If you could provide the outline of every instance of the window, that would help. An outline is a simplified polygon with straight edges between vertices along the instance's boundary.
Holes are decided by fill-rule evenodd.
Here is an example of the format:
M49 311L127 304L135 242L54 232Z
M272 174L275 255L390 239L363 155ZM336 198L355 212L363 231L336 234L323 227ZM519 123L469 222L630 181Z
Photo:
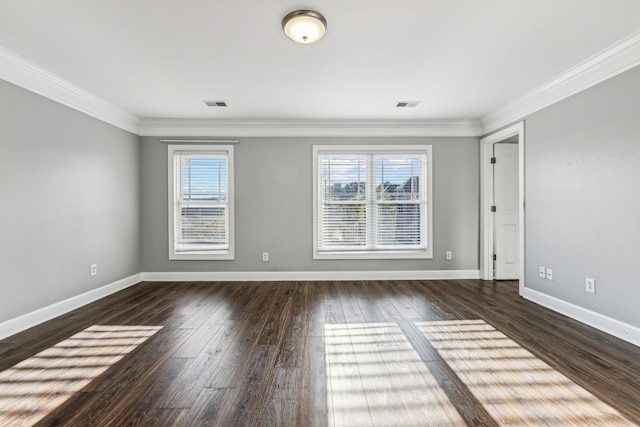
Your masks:
M397 258L432 258L431 206L431 146L426 145L404 146L314 146L314 259Z
M175 145L168 147L169 167L169 259L197 260L234 259L233 196L233 146Z

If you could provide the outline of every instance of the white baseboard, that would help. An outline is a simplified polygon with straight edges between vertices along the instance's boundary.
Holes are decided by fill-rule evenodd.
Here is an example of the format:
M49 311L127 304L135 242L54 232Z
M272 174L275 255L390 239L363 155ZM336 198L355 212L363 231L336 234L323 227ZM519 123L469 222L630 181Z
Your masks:
M579 321L593 327L637 346L640 346L640 328L628 324L556 298L534 290L529 288L522 288L520 293L522 297L571 318Z
M142 281L142 274L138 273L87 292L53 304L4 322L0 323L0 339L8 337L78 308L121 290L136 284Z
M419 271L285 271L277 272L273 271L251 272L141 272L143 281L311 281L334 280L435 280L458 279L479 279L480 275L479 270L421 270Z
M68 299L0 323L0 340L49 320L143 281L310 281L333 280L435 280L480 279L480 270L425 270L423 271L323 271L308 272L304 271L262 272L145 272L136 274ZM520 293L524 298L593 327L640 347L640 328L636 327L523 286Z

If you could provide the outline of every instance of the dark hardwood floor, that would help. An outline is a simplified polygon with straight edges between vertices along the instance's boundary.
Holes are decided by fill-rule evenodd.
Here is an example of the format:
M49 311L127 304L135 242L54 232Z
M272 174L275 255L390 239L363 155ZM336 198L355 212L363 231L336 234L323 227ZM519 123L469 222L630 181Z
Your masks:
M319 426L344 425L420 426L495 425L638 425L640 421L640 349L518 297L516 282L450 281L234 282L142 283L0 342L0 425L139 426Z

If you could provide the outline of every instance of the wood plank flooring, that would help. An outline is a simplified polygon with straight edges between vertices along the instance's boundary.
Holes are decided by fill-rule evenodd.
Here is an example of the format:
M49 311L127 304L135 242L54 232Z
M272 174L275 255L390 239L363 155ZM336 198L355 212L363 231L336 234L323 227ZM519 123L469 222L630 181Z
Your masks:
M448 281L241 282L144 282L0 342L0 426L36 425L41 426L415 426L640 425L640 349L518 297L516 282Z

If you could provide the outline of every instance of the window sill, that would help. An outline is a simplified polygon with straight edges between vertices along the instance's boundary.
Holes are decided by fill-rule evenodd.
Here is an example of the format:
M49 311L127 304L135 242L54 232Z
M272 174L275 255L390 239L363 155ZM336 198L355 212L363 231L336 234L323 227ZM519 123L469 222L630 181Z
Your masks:
M169 260L234 260L234 254L226 252L223 253L219 252L214 253L192 252L182 252L178 253L169 253Z
M347 260L370 259L433 259L433 254L429 251L396 252L395 251L355 252L344 251L336 252L320 252L314 251L313 259L342 259Z

